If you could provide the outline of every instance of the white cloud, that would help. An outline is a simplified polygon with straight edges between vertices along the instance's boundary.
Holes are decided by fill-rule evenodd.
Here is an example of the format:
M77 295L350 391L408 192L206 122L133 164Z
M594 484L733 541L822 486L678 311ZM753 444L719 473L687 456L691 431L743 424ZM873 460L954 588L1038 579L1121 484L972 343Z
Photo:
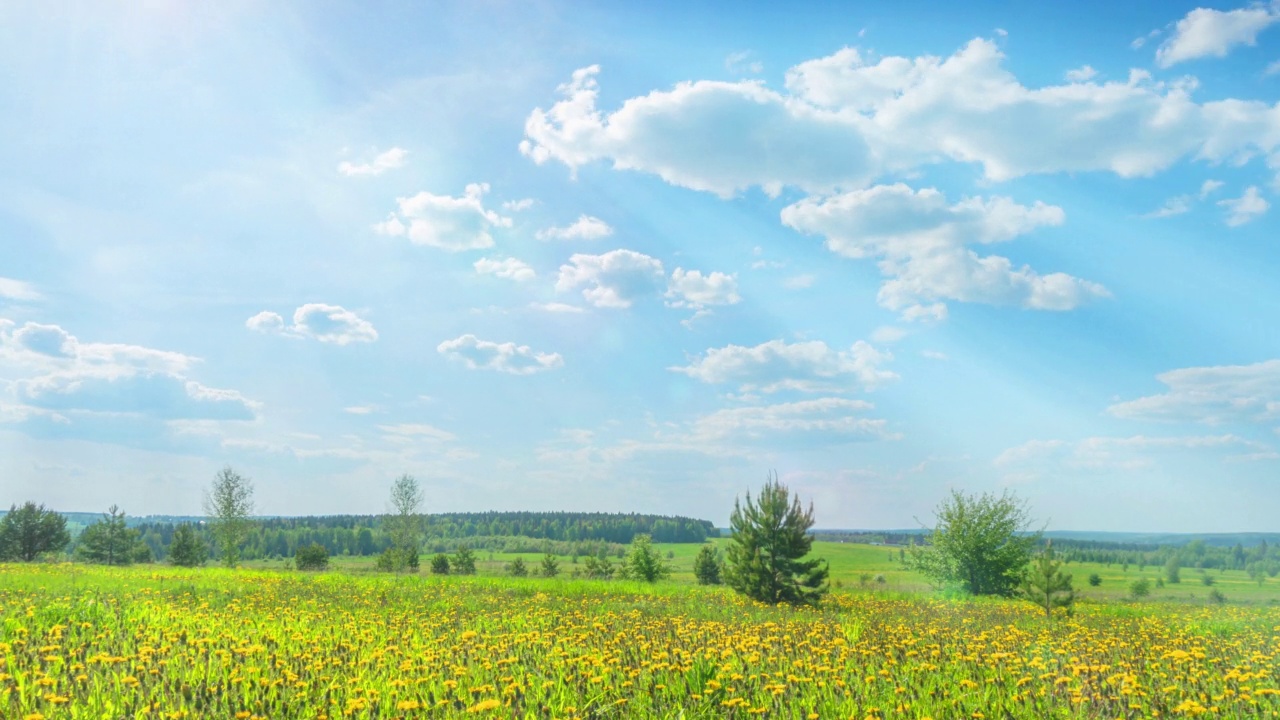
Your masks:
M686 437L680 439L694 445L707 444L814 443L828 444L881 439L897 439L896 435L888 432L886 420L863 417L861 414L875 407L868 402L843 398L819 398L787 403L722 409L700 417L693 421Z
M774 195L789 185L815 194L858 188L887 173L901 173L944 160L980 164L989 180L1004 180L1035 173L1109 171L1124 177L1150 176L1187 157L1215 162L1272 153L1280 146L1276 108L1264 102L1227 99L1198 104L1191 99L1191 81L1158 82L1139 70L1123 81L1070 83L1030 89L1003 67L1004 57L994 42L977 38L949 57L885 57L871 64L854 48L795 66L787 73L787 94L771 90L758 81L688 83L627 100L613 113L598 109L597 66L577 70L572 81L559 89L565 97L548 110L536 109L528 118L521 150L536 162L560 161L572 169L597 160L611 161L615 168L653 173L670 183L727 197L754 186Z
M835 392L852 390L856 386L869 389L897 378L895 373L880 368L893 359L890 353L880 351L863 341L858 341L847 351L835 350L819 340L789 344L783 340L772 340L753 347L732 345L707 350L703 356L694 359L688 366L667 368L706 383L737 383L739 392L748 393L757 392L772 393L785 390L805 392Z
M1082 83L1090 80L1097 76L1097 71L1089 65L1084 65L1082 67L1068 71L1065 75L1066 80L1073 83Z
M533 207L536 201L531 198L526 198L522 199L506 201L501 204L502 209L511 212L519 212L527 210Z
M1066 310L1109 293L1100 285L1061 273L1042 275L1028 267L1015 268L1008 259L995 255L981 256L966 246L1008 241L1042 226L1061 225L1066 217L1060 208L1039 202L1032 206L1021 205L1008 198L967 198L949 206L943 194L933 189L914 191L902 183L820 198L809 198L782 209L782 223L801 232L825 236L827 248L845 257L878 259L881 272L888 278L879 292L880 305L902 312L926 301L951 300L1051 310Z
M467 334L455 339L442 342L436 347L439 353L455 360L463 362L471 369L485 369L519 375L526 375L562 367L563 358L557 353L539 353L526 346L517 346L514 342L498 343L478 339L475 335Z
M22 301L35 301L41 299L41 295L37 292L32 284L26 282L8 278L0 277L0 298L4 299Z
M404 423L393 425L379 425L378 427L389 441L399 443L407 443L424 441L431 442L451 442L457 439L455 434L427 424L415 423Z
M346 161L341 162L338 166L338 171L345 176L377 176L389 170L398 168L403 166L408 153L404 148L394 147L377 155L370 163L356 164Z
M598 307L627 308L637 299L656 294L661 288L665 279L662 262L647 255L626 249L619 249L600 255L575 254L570 257L569 264L561 266L556 286L557 292L564 292L585 285L582 295L590 303Z
M753 54L749 51L738 51L729 54L726 58L724 64L727 71L736 74L759 74L763 72L763 63L753 58Z
M362 406L351 406L343 408L343 412L349 414L362 416L372 414L378 411L377 406L367 405Z
M1199 199L1203 200L1225 185L1222 181L1211 179L1207 179L1202 184L1199 193Z
M321 342L343 345L376 341L379 335L372 324L352 312L340 306L318 303L310 303L298 307L294 312L292 325L287 326L279 314L268 311L261 312L248 319L245 324L250 330L266 334L280 334L291 337L316 339Z
M1175 25L1173 34L1157 49L1156 60L1159 67L1166 68L1180 62L1207 57L1225 57L1232 48L1239 45L1255 46L1257 36L1261 31L1280 20L1276 5L1269 7L1259 6L1223 11L1199 7L1191 11Z
M374 226L377 232L388 236L406 237L415 244L434 247L453 252L489 248L495 244L490 231L494 228L506 228L512 225L511 219L484 208L483 197L490 189L487 183L474 183L466 186L462 197L437 195L424 191L410 197L397 198L398 212L391 214L387 220Z
M913 322L923 322L925 323L945 321L949 314L947 306L942 303L935 303L930 305L914 305L906 308L901 312L901 316L904 321Z
M742 300L738 293L736 276L718 272L711 272L707 276L696 270L687 271L677 267L673 272L668 284L666 295L668 306L675 307L700 309L710 306L736 304Z
M584 313L585 309L579 306L563 303L554 302L546 303L539 303L535 302L530 304L530 307L537 310L554 313L566 313L577 314Z
M493 258L483 258L476 261L473 266L479 274L491 274L500 278L522 281L530 280L536 278L536 272L527 264L515 258L508 258L500 260Z
M1173 370L1157 375L1157 380L1169 387L1167 392L1114 404L1107 409L1109 413L1120 418L1200 423L1214 425L1230 422L1271 422L1280 419L1280 358L1250 365L1193 367Z
M922 357L929 359L941 361L945 361L949 359L948 355L939 351L925 350L920 353Z
M1171 217L1183 214L1189 211L1192 205L1192 198L1188 195L1180 195L1168 199L1161 207L1156 210L1142 216L1148 219L1154 219Z
M268 311L262 311L248 319L245 324L248 329L257 332L267 334L283 333L285 330L285 322L282 316L274 312Z
M126 415L167 420L177 419L252 420L258 405L235 391L207 387L186 376L199 359L184 354L132 345L82 342L59 326L28 322L19 327L7 321L0 323L0 364L18 376L8 385L18 405L5 415L20 420L43 414L65 424L87 418Z
M1092 437L1072 442L1060 440L1033 440L1004 451L993 460L996 467L1013 468L1053 463L1067 468L1104 471L1133 470L1150 467L1157 455L1181 452L1238 451L1226 459L1241 460L1275 459L1271 446L1234 435L1215 436L1186 436L1164 437L1139 436L1125 437Z
M1269 208L1269 202L1263 198L1256 186L1249 186L1241 197L1233 199L1225 199L1217 202L1217 205L1227 210L1226 224L1231 227L1237 227L1245 224L1265 214Z
M598 218L583 214L572 224L562 227L549 227L535 233L535 237L540 240L593 240L605 238L613 234L613 229L606 223Z

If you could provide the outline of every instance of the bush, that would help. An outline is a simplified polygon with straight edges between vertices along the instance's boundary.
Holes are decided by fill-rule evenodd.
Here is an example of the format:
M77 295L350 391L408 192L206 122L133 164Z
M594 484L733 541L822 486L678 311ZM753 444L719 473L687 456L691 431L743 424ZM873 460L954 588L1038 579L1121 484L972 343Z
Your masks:
M721 583L721 562L718 551L712 544L704 544L695 557L693 566L696 579L699 584L712 585Z
M1205 574L1201 576L1201 581L1203 585L1207 586L1211 586L1215 583L1215 579L1212 575Z
M1097 587L1101 585L1102 579L1100 575L1095 573L1089 575L1088 580L1088 584L1093 587Z
M1225 603L1227 599L1221 591L1215 588L1209 593L1208 598L1211 603L1220 605Z
M448 575L450 571L450 561L448 556L442 553L438 553L431 559L430 570L431 574Z
M454 574L461 575L474 575L476 572L475 559L474 554L467 545L462 545L457 551L451 561L451 570Z
M599 557L588 556L584 563L585 567L585 576L592 579L596 579L607 580L612 578L616 569L606 555L602 553Z
M1130 586L1130 595L1135 600L1147 597L1151 594L1151 586L1147 579L1143 578L1133 582Z
M560 572L558 560L555 555L549 553L545 554L541 562L540 574L544 577L551 578L556 577Z
M639 580L652 583L670 576L671 568L664 562L658 552L653 549L650 536L646 534L637 534L633 539L630 550L623 565L622 574L625 579Z
M318 543L311 544L299 547L295 553L294 560L296 568L303 571L316 570L327 570L329 563L329 553L325 546Z
M506 566L507 573L514 577L525 577L529 574L527 568L522 558L517 557Z
M175 530L169 549L169 560L174 566L193 567L203 565L206 560L208 552L207 547L199 538L191 524L182 524Z
M937 527L929 534L927 546L912 546L912 566L939 586L960 585L970 594L1012 596L1020 586L1023 570L1031 560L1032 549L1040 542L1039 532L1028 532L1031 522L1026 504L1012 494L975 496L953 491L951 496L940 504L936 510Z

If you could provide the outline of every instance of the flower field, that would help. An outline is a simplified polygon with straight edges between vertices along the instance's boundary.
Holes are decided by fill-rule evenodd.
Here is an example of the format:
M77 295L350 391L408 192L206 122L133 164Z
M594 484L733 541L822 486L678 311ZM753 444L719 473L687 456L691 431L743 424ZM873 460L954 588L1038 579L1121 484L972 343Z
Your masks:
M645 587L624 583L458 578L378 577L156 568L115 569L0 565L0 715L4 720L54 718L724 718L1029 718L1280 717L1280 608L1149 605L1087 605L1049 625L1030 605L1007 602L965 602L873 594L834 594L821 610L753 607L727 591L672 584Z

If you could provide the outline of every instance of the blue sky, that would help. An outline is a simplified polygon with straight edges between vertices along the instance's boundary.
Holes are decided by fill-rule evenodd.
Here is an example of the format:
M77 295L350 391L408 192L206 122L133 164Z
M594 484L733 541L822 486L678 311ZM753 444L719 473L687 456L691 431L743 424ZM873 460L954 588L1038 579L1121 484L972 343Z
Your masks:
M1280 4L1100 3L1012 11L1003 3L811 3L801 7L658 3L631 10L614 3L91 3L8 3L0 11L0 241L0 503L34 500L72 511L119 504L132 514L199 512L202 489L225 463L254 479L261 513L381 513L393 477L409 471L425 484L430 511L564 509L687 514L725 523L734 498L776 470L829 527L914 527L950 489L1017 492L1053 530L1280 531L1280 284L1275 205L1280 175Z

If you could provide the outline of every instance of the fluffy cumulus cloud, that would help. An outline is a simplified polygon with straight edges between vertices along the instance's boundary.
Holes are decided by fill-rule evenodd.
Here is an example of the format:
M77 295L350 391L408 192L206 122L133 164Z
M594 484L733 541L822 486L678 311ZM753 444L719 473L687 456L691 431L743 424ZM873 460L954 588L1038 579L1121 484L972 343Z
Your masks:
M696 269L687 271L682 268L676 268L672 273L665 296L669 306L702 310L710 306L731 305L740 302L741 298L737 291L737 276L718 272L711 272L705 275Z
M462 196L437 195L424 191L413 196L397 198L398 211L391 214L388 219L374 226L378 233L395 237L405 237L415 244L437 248L453 252L489 248L495 244L491 232L492 228L506 228L512 225L512 220L484 207L483 199L490 187L482 182L467 185Z
M535 233L535 237L540 240L595 240L604 238L613 234L613 228L601 219L583 214L569 226L546 228Z
M534 352L529 346L517 345L513 342L499 343L482 340L471 334L466 334L455 339L442 342L437 347L438 352L453 360L461 362L471 369L483 369L518 375L528 375L557 368L563 366L563 358L557 353Z
M896 374L881 367L893 359L890 353L878 350L863 341L858 341L848 350L836 350L820 341L788 343L783 340L774 340L752 347L732 345L710 349L686 366L668 368L706 383L736 383L741 392L757 392L772 393L785 390L805 392L836 392L853 390L859 387L869 389L897 378Z
M34 286L26 282L4 277L0 277L0 299L23 301L33 301L38 300L42 297L36 290Z
M1245 224L1265 214L1269 208L1269 202L1263 198L1256 186L1249 186L1241 197L1225 199L1217 202L1218 206L1223 207L1226 211L1226 224L1231 227L1237 227Z
M127 344L85 343L57 325L28 322L19 327L8 321L0 323L0 372L8 382L9 401L24 412L8 414L19 419L43 415L62 423L72 423L90 417L143 417L161 420L253 420L257 405L235 391L206 387L188 376L199 360L188 355Z
M942 193L931 189L916 191L901 183L818 198L809 198L782 209L782 223L804 233L823 236L829 249L845 257L876 259L886 279L878 298L885 307L918 315L932 302L950 300L1053 310L1067 310L1108 293L1101 285L1060 273L1043 275L1028 267L1016 267L1005 257L979 254L970 247L1009 241L1043 226L1060 225L1066 217L1060 208L1038 202L1029 207L1005 198L967 198L951 205Z
M1003 66L1004 57L994 42L977 38L949 57L883 57L874 62L852 47L793 67L786 75L786 93L769 89L759 82L692 82L629 99L612 113L598 109L597 66L581 69L560 90L564 98L547 109L535 109L527 119L522 151L536 162L559 161L573 168L595 161L611 161L615 167L652 173L676 185L728 196L753 186L774 193L787 186L820 193L864 187L886 172L903 172L944 160L979 164L989 180L1005 180L1033 173L1109 171L1125 177L1149 176L1187 157L1211 161L1236 160L1274 152L1280 144L1280 111L1263 102L1228 99L1198 103L1191 98L1193 82L1158 82L1139 70L1123 81L1078 81L1035 88L1025 86Z
M1158 375L1157 380L1168 387L1166 392L1114 404L1107 409L1110 414L1123 418L1180 422L1193 422L1214 425L1235 422L1255 423L1280 421L1280 359L1246 365L1193 367L1173 370Z
M1258 34L1280 20L1280 6L1274 3L1270 6L1257 6L1226 11L1197 7L1176 23L1172 34L1157 49L1156 58L1158 66L1166 68L1181 62L1207 57L1225 57L1232 48L1241 45L1255 46Z
M638 299L654 295L662 289L665 279L664 269L660 260L631 250L619 249L601 255L575 254L570 257L569 262L560 268L556 286L557 292L564 292L583 287L582 296L594 306L608 308L628 308Z
M514 258L499 259L493 258L482 258L474 263L473 267L480 274L488 274L501 278L519 281L533 280L536 276L536 272L526 263Z
M346 176L377 176L389 170L404 166L408 151L402 148L394 147L386 151L378 154L370 162L357 164L345 160L338 165L338 172Z
M279 314L268 311L261 312L248 319L245 324L250 330L266 334L279 334L291 337L316 339L321 342L343 345L374 342L378 339L378 333L372 324L355 313L340 306L320 303L310 303L298 307L294 312L292 325L287 325Z

